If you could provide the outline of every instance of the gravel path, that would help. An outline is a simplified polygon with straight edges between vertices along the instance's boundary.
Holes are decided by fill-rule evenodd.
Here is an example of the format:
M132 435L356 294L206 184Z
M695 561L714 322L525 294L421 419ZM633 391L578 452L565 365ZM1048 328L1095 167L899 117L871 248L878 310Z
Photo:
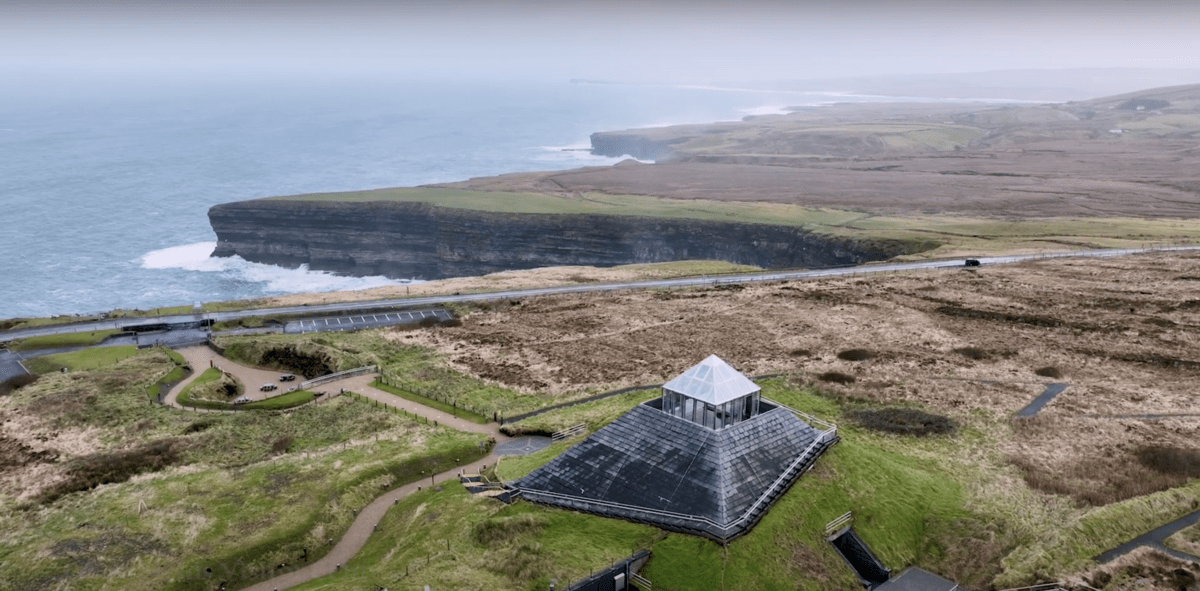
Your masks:
M290 588L316 578L335 573L353 557L364 546L387 511L401 499L421 489L465 473L478 473L486 466L493 465L499 457L495 447L491 454L470 464L434 475L430 479L407 484L387 492L365 507L331 551L320 559L304 567L245 588L244 591L270 591ZM336 389L344 388L385 405L396 408L458 430L488 435L496 439L497 447L510 439L499 431L499 425L495 423L479 424L398 397L370 386L370 382L375 379L375 375L364 375L328 383L325 388Z

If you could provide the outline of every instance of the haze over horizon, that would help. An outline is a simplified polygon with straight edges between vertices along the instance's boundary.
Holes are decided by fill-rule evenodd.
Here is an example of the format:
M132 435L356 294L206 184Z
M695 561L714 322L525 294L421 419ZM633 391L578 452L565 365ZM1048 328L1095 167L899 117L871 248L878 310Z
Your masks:
M908 74L930 74L1022 69L1099 68L1200 69L1200 3L1171 0L1070 0L1065 2L908 0L900 4L874 0L852 0L837 3L754 0L750 2L502 1L465 0L440 2L222 0L200 3L107 0L84 2L6 0L0 4L0 69L28 72L72 71L98 74L147 71L234 76L271 72L321 76L389 75L403 77L549 79L584 78L631 82L726 83Z

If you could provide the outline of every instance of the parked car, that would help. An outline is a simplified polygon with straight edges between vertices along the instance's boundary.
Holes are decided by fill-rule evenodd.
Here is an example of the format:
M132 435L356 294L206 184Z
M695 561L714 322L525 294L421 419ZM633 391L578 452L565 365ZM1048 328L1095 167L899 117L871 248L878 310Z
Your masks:
M297 377L293 374L282 374L279 378L279 382L285 382L294 381Z
M273 383L267 383L260 386L260 391L268 392L277 389L277 386Z
M981 265L980 261L977 259L965 259L965 266L970 267L977 267Z

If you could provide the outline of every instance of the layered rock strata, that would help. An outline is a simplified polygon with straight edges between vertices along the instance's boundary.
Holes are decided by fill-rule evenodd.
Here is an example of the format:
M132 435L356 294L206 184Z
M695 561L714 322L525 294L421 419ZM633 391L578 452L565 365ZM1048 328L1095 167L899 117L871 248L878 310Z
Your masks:
M482 275L500 271L566 265L609 266L687 260L719 260L768 268L824 267L886 259L915 250L912 244L899 241L862 242L815 234L798 227L776 225L612 215L542 214L500 213L448 208L413 202L344 202L263 199L216 205L209 210L210 221L219 241L212 257L240 256L245 260L293 268L301 266L349 275L429 279Z

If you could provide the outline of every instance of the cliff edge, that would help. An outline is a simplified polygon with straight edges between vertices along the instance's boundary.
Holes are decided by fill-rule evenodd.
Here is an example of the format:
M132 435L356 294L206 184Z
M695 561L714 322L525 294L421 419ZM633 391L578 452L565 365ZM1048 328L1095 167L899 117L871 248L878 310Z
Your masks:
M209 219L219 241L212 257L240 256L245 260L293 268L301 266L348 275L427 279L482 275L502 271L566 265L608 266L688 260L719 260L768 268L822 267L882 260L932 247L896 240L860 241L816 234L794 226L616 215L501 213L442 207L428 203L383 201L352 202L263 199L216 205L209 210Z

